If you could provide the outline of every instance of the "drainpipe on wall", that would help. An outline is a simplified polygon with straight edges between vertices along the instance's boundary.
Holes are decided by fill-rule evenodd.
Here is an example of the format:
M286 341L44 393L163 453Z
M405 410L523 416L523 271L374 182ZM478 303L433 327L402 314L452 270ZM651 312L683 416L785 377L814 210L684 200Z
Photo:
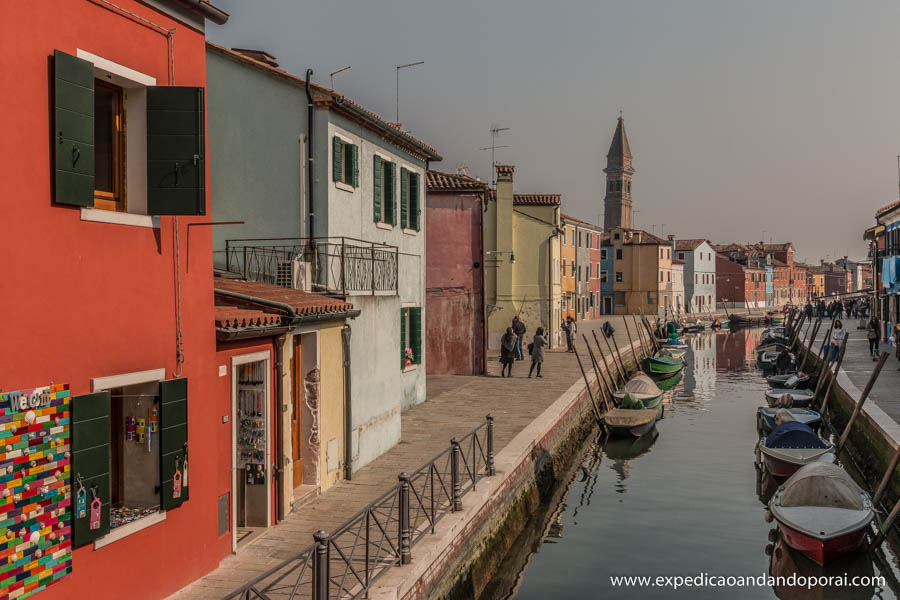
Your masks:
M307 98L307 184L308 214L308 242L311 249L315 247L314 234L314 220L315 216L314 207L314 168L313 145L313 123L314 105L312 95L310 89L310 80L313 74L313 69L306 69L305 89Z
M547 328L548 343L549 347L553 348L552 330L553 326L552 303L553 299L552 292L552 278L554 269L552 263L552 240L559 235L559 228L555 228L548 238L548 330Z
M352 480L352 412L351 389L351 362L350 347L351 329L350 325L346 324L341 329L343 358L344 396L344 419L345 423L344 460L344 476L347 481Z
M487 375L487 308L485 298L486 291L485 270L483 262L484 252L484 215L488 208L488 191L486 186L482 191L481 196L482 205L479 217L480 217L479 229L480 239L480 248L479 257L483 257L479 260L481 273L481 307L482 317L481 332L482 336L481 341L481 375Z
M275 443L277 460L273 466L273 470L277 483L277 521L283 521L285 512L284 501L284 478L283 473L285 462L283 443L283 432L285 412L283 382L283 347L287 336L283 335L273 337L273 342L275 346L276 399L277 414L276 421Z

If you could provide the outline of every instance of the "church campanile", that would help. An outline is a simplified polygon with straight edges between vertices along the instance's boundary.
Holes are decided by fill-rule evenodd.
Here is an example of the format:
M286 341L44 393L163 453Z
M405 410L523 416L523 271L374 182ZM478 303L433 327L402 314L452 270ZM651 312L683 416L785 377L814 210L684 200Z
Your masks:
M609 230L616 227L632 228L632 177L634 172L629 144L625 129L623 117L619 116L617 126L607 156L607 166L604 170L607 176L604 220L604 230Z

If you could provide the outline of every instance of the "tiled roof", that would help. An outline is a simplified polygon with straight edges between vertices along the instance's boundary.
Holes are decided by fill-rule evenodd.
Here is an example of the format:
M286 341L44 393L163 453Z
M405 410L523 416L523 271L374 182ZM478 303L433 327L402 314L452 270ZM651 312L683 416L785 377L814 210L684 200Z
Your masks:
M426 173L426 182L428 191L456 191L479 190L487 189L488 185L484 182L464 174L452 174L429 170Z
M561 202L561 198L560 194L514 194L513 199L515 205L537 205L558 206Z
M880 217L889 212L899 207L900 207L900 199L884 206L876 210L875 214L876 218Z
M334 313L336 315L353 309L353 305L342 300L290 288L286 288L258 282L217 278L214 282L215 291L221 290L238 293L256 298L277 302L290 305L298 315L304 316ZM267 312L277 310L261 305L256 306ZM228 297L220 296L220 300ZM226 300L233 303L233 299Z
M597 231L601 230L601 227L571 216L565 214L561 214L560 217L562 221L569 223L587 227Z
M238 328L278 326L281 322L282 314L277 314L260 310L248 309L227 305L214 306L215 323L217 328Z
M631 233L636 234L640 234L641 241L637 242L634 236L631 239L630 243L645 245L645 244L652 245L670 245L670 242L662 239L646 231L634 229Z
M501 165L497 164L496 167L496 171L498 175L513 175L515 169L515 165Z
M370 126L374 127L387 137L400 137L418 149L427 159L436 161L442 159L435 149L412 135L401 130L398 125L385 119L351 99L323 86L311 83L310 88L316 93L332 101L332 105L338 107L345 105L352 106L355 111L364 115ZM241 53L207 41L207 48L224 55L267 72L277 75L295 84L305 86L305 80L284 70Z
M675 245L676 251L690 251L694 250L708 240L702 239L687 239L683 240L676 240Z
M772 252L787 251L792 248L793 244L790 242L784 242L786 243L768 244L764 244L758 245L762 250L766 252Z

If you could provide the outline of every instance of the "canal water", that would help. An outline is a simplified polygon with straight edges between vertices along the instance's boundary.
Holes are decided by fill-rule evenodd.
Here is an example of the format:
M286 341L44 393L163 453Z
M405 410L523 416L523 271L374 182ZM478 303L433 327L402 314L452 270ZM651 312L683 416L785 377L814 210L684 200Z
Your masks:
M766 523L764 502L778 485L759 477L754 462L756 410L764 401L765 381L755 363L755 350L761 329L685 336L690 345L682 378L665 396L665 415L652 433L638 440L602 440L595 436L587 440L582 454L542 513L535 516L499 575L480 600L533 600L581 598L896 598L898 593L897 560L887 545L875 555L863 553L822 568L786 547L777 539L774 523ZM674 587L675 579L661 581L662 585L613 585L613 576L696 577L705 574L711 578L744 577L747 585L732 587ZM806 576L883 576L885 581L861 586L830 585L806 590L788 581L773 587L761 575L788 576L794 573Z

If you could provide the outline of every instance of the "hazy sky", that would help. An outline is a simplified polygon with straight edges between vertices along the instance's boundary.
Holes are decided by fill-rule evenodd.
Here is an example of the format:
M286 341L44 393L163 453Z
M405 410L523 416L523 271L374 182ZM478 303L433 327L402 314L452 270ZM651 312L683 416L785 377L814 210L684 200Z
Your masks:
M794 241L801 259L817 262L819 258L866 254L861 231L874 222L874 209L898 198L897 156L900 152L900 4L893 0L875 2L678 0L632 2L501 0L390 1L214 0L232 16L226 26L209 26L208 39L224 46L263 48L276 56L282 68L301 76L311 66L315 82L329 86L329 72L350 64L352 69L336 76L334 88L393 121L395 109L395 65L423 60L426 64L400 72L400 118L405 128L436 148L445 159L433 167L453 172L460 163L482 179L490 177L489 131L492 123L511 128L500 137L496 161L515 164L517 192L561 192L564 212L592 222L602 222L605 158L619 109L623 110L634 159L635 226L651 231L710 238L715 242L761 240Z

